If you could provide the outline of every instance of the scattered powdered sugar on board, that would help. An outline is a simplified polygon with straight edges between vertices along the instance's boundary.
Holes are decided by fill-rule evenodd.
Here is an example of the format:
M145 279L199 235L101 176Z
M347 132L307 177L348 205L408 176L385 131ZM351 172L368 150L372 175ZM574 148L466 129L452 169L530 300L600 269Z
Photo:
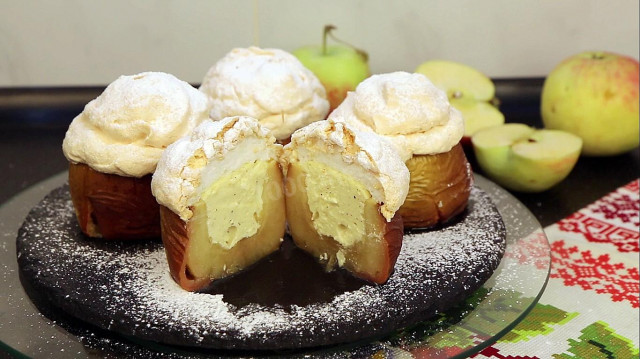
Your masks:
M505 248L506 230L498 212L486 193L476 188L472 190L468 210L458 221L440 229L406 234L394 273L386 284L377 286L369 285L335 296L332 301L300 306L267 306L253 303L239 308L225 302L222 295L185 292L171 279L161 241L109 241L89 239L82 235L75 220L74 212L66 185L53 191L31 211L19 232L17 242L19 266L24 279L56 306L81 320L118 333L160 343L194 347L261 350L304 348L336 344L381 336L426 319L456 304L482 285L491 275L499 263Z

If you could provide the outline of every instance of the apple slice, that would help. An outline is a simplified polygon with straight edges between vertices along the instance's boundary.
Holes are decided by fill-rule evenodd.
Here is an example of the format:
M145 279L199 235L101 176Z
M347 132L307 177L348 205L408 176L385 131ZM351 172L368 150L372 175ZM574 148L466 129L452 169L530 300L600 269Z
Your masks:
M468 97L452 98L450 101L451 105L460 111L463 117L465 126L464 133L461 143L465 146L469 146L472 135L482 129L504 124L505 118L503 114L494 106L487 102L483 102L472 99Z
M489 101L493 99L495 95L495 87L492 81L485 75L479 71L469 66L455 62L443 60L431 60L419 65L415 72L423 74L429 78L435 86L446 92L449 98L469 97L478 101Z
M578 137L565 131L544 129L540 130L522 124L510 123L481 130L474 134L471 140L475 155L479 165L488 176L507 189L523 192L539 192L547 190L566 178L578 160L582 145L582 140Z
M505 123L504 115L496 108L495 87L491 79L479 71L469 66L455 62L442 60L432 60L419 65L415 72L425 75L438 88L446 92L452 106L459 110L462 114L465 122L465 130L461 143L466 146L470 146L470 138L477 130Z

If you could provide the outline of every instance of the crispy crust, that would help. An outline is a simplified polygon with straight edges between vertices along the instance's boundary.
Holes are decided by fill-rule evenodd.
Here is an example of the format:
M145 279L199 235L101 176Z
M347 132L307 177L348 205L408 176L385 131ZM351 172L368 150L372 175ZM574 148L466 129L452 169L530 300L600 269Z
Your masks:
M71 163L69 169L69 177L70 193L80 228L87 236L108 239L136 239L151 238L160 236L160 220L159 207L151 192L151 175L147 175L140 178L101 173L84 164Z

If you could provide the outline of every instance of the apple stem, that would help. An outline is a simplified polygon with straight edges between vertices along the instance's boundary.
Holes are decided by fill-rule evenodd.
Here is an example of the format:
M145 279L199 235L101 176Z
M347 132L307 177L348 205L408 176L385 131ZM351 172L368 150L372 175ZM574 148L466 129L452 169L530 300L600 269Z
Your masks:
M322 56L325 56L327 53L327 38L330 34L333 29L337 28L333 25L325 25L324 28L322 42Z
M343 44L353 49L365 62L368 61L368 53L360 49L345 41L340 39L333 35L332 31L336 29L336 26L332 25L325 25L323 34L322 49L322 54L323 56L327 54L327 38L330 37L335 41L339 43Z

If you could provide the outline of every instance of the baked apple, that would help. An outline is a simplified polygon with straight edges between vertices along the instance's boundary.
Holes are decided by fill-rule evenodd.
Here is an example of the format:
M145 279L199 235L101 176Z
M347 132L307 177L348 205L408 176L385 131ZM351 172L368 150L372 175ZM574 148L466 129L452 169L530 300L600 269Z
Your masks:
M160 222L159 207L150 189L151 175L147 175L140 178L108 174L96 171L87 165L80 163L71 163L69 169L70 195L75 208L76 216L82 232L91 237L110 239L138 239L160 237Z
M403 232L402 218L394 213L405 198L408 187L408 170L392 147L375 134L361 134L349 128L344 124L331 121L319 121L295 132L289 145L285 146L285 160L287 164L287 174L285 188L287 219L290 233L296 245L316 258L329 271L339 267L346 269L357 277L379 284L386 282L391 274L401 247Z
M152 179L152 190L160 205L162 237L172 278L183 288L190 291L202 289L211 282L242 270L278 249L284 236L286 221L282 170L277 160L282 147L275 143L275 138L254 119L246 117L231 117L215 122L204 123L195 129L193 135L181 139L167 148Z
M411 175L408 196L398 212L403 217L405 228L415 228L428 227L447 222L466 208L473 181L471 168L464 153L462 146L458 144L447 152L431 155L415 155L405 162Z
M260 167L250 178L252 184L257 181L265 181L261 193L257 193L258 198L250 198L255 193L241 193L248 189L240 183L248 177L240 178L247 173L241 169L211 185L212 191L223 192L217 195L202 196L191 208L193 216L186 222L166 207L161 207L161 216L162 236L169 263L171 275L182 288L191 291L202 288L214 280L225 277L246 268L279 248L285 229L285 206L282 191L282 174L278 163L273 161L249 165ZM239 198L243 201L253 201L262 203L261 208L243 213L238 213L245 209L236 207L234 198ZM255 222L258 228L253 234L247 236L239 235L239 230L246 226L246 222Z
M140 239L160 236L160 222L159 207L151 192L150 184L152 175L165 148L183 135L188 134L202 121L208 121L208 98L192 86L172 75L160 72L145 72L134 75L121 76L107 86L99 96L86 104L82 112L73 119L65 135L62 146L63 152L69 163L69 183L71 195L80 227L87 236L111 239Z
M399 211L403 218L405 229L428 227L446 222L465 209L472 184L472 172L460 143L464 133L464 123L461 113L451 106L445 92L439 89L423 75L403 72L395 72L371 76L359 84L355 92L349 94L343 103L330 114L329 119L344 122L361 131L376 133L392 143L409 169L411 177L407 199Z

